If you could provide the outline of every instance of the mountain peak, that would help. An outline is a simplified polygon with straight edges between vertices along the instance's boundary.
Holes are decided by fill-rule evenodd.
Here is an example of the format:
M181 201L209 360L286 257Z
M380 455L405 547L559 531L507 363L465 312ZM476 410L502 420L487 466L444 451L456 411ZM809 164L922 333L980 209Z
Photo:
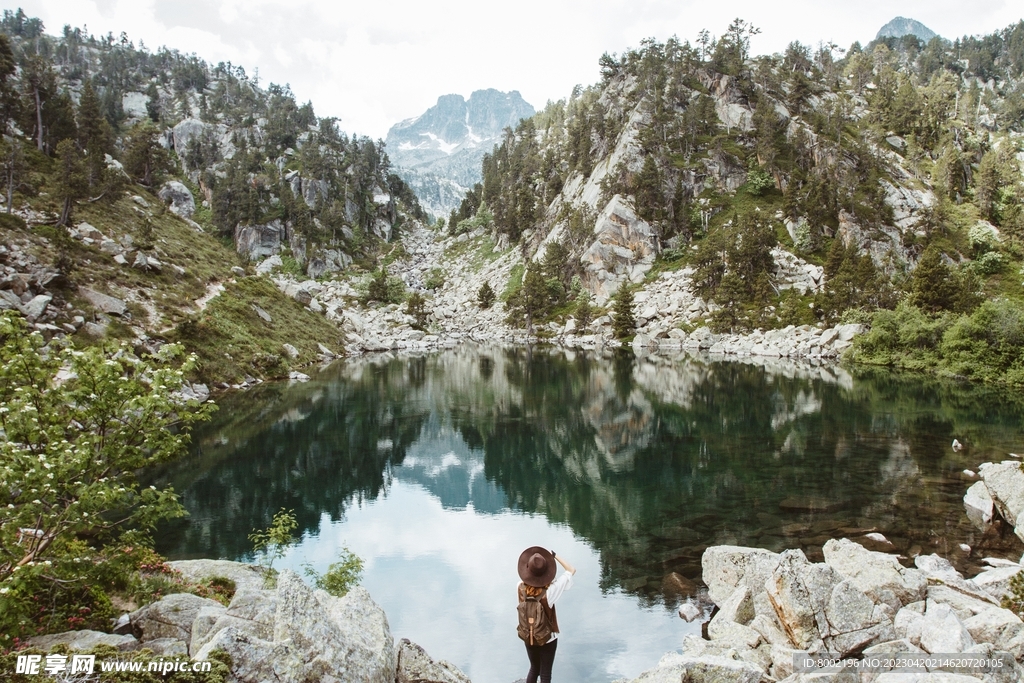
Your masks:
M920 22L911 18L899 17L895 17L883 26L876 35L876 40L883 38L893 37L897 38L906 35L914 35L925 43L938 35L933 31Z
M430 212L440 216L458 205L466 190L480 180L480 162L484 154L490 151L499 140L505 127L515 127L521 119L531 117L536 112L517 90L505 92L493 88L473 91L468 100L458 93L438 96L437 103L419 116L397 123L389 130L386 141L389 156L403 178L408 178ZM437 196L438 188L449 188L444 198Z

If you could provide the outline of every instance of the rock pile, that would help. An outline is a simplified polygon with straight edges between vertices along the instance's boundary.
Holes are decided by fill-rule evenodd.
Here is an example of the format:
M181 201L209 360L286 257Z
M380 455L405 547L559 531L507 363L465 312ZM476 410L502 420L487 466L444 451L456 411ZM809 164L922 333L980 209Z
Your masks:
M893 674L848 675L798 672L794 668L794 652L834 653L845 659L883 653L969 653L988 656L998 652L1009 653L1007 669L982 680L1019 682L1024 671L1017 662L1024 656L1024 623L1011 611L1001 608L993 596L956 572L946 560L934 555L917 557L914 568L905 567L892 555L871 551L848 539L827 541L822 563L811 563L799 549L775 553L762 549L727 546L708 547L702 558L703 575L710 597L720 608L708 625L709 641L691 635L684 640L682 653L667 654L656 667L634 679L633 683L734 681L748 683L774 680L795 683L814 681L897 680L967 682L982 678L948 673L911 674L911 678L892 678Z
M482 284L489 283L494 291L502 292L520 258L516 250L487 254L485 230L444 238L418 224L402 236L406 257L392 263L388 272L402 279L411 290L424 292L428 300L428 331L414 329L414 320L400 305L366 306L359 302L357 284L343 279L320 282L313 280L300 281L275 271L283 265L279 256L270 256L256 267L257 273L272 277L280 289L300 303L338 323L346 333L346 355L397 350L424 351L452 347L466 341L494 343L521 343L534 340L506 324L506 311L500 302L487 309L480 309L477 297ZM853 338L867 329L857 324L824 329L807 325L744 335L714 335L702 322L716 307L692 293L692 268L663 273L634 296L634 314L638 325L633 347L699 351L739 357L753 356L782 358L835 359L851 346ZM563 325L552 323L543 331L554 342L572 348L594 348L620 345L613 335L610 315L601 315L584 329L572 317ZM780 287L816 291L823 282L822 270L781 249L775 252ZM431 292L424 290L431 269L442 268L446 281ZM632 278L622 264L601 282ZM461 255L461 249L481 262L476 264ZM649 268L648 264L637 273L640 280Z
M172 564L192 580L224 576L236 582L236 593L227 607L215 601L190 594L171 594L120 619L119 634L104 634L92 631L75 631L32 639L28 645L48 649L62 643L74 650L87 650L99 644L112 645L123 651L149 649L159 655L187 657L199 661L208 659L215 650L230 654L232 680L241 683L328 681L345 683L470 683L458 668L446 661L434 662L422 648L406 639L395 645L386 616L366 590L356 586L344 598L336 598L323 591L310 589L295 573L285 570L278 575L276 589L263 589L261 576L250 566L234 562L201 560Z

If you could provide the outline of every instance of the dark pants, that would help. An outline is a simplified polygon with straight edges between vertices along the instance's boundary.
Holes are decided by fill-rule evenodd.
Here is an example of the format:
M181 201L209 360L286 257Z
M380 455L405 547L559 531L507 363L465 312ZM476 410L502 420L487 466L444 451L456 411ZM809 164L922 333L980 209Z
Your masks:
M539 675L540 683L550 683L553 663L555 657L558 641L557 639L540 646L534 646L526 645L527 653L531 664L529 672L526 678L526 683L537 683Z

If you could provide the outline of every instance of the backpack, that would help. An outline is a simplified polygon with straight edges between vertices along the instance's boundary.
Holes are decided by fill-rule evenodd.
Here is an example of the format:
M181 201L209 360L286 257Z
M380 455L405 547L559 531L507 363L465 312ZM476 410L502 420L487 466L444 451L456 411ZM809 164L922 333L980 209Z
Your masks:
M544 596L532 597L525 594L518 606L518 614L519 622L517 631L520 638L528 645L545 645L552 635L552 628L547 611L541 601Z

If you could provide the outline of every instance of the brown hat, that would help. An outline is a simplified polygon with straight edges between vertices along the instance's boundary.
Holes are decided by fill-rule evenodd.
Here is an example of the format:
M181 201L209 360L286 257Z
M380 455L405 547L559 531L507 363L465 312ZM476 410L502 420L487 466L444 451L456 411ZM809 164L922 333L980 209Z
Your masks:
M525 584L536 587L545 587L551 583L556 573L556 566L554 556L550 551L538 546L534 546L523 551L518 561L518 572L520 577Z

